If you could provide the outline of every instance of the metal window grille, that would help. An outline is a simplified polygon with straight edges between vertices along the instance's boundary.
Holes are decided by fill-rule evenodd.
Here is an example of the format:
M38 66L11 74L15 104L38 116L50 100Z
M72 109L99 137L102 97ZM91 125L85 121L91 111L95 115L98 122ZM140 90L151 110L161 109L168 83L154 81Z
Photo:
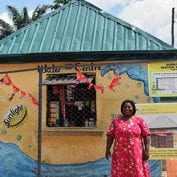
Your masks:
M47 82L47 126L52 127L95 127L96 123L96 92L94 88L92 86L90 89L88 83L84 82L78 82L76 76L76 74L58 74L56 75L49 75L46 82ZM93 75L88 75L88 77L92 82L93 84L95 81L95 76Z

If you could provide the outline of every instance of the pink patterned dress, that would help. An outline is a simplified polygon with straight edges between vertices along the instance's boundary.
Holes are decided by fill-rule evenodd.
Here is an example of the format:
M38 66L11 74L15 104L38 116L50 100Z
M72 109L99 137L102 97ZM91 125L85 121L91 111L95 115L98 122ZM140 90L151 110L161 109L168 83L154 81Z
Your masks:
M114 137L114 145L112 157L112 161L111 176L114 177L150 177L150 171L149 166L147 161L143 161L142 159L143 149L143 144L142 137L145 136L149 135L150 133L149 129L146 123L141 117L135 116L129 120L125 121L121 119L121 117L114 118L108 130L107 135Z

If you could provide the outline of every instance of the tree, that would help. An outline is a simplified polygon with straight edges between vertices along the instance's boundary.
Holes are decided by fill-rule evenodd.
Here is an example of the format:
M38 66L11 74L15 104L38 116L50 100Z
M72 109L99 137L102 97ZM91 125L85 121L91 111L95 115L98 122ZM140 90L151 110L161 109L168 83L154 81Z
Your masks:
M14 31L13 27L4 21L0 19L0 39L1 39L6 36L10 34Z
M21 14L15 7L11 6L7 6L7 9L9 13L9 15L13 22L13 26L7 23L1 19L0 20L0 39L23 27L39 18L44 14L45 14L50 7L49 5L44 5L42 6L37 6L33 12L32 17L29 16L27 7L25 7L23 8Z
M53 10L58 8L61 7L66 4L70 1L72 0L54 0L53 3L53 5L51 5L51 9Z

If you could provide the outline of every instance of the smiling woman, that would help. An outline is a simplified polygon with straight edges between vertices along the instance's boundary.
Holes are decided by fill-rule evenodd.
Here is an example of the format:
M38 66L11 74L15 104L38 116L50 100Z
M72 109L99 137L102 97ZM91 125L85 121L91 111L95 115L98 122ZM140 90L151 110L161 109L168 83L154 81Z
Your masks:
M106 151L105 155L107 159L112 155L110 149L114 140L114 146L112 156L112 160L111 177L116 177L119 173L119 177L131 176L134 177L141 177L143 176L150 177L150 171L149 166L147 160L149 159L150 137L150 132L148 127L145 121L140 117L135 115L136 111L135 103L131 100L124 100L121 105L121 111L122 115L114 118L107 132L107 138Z

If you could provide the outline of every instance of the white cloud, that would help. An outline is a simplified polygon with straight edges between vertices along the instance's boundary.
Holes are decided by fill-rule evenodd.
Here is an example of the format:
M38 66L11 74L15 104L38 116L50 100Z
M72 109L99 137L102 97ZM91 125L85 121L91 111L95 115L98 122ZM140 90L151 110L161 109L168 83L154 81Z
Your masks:
M91 3L97 6L107 12L111 12L115 16L137 27L138 27L154 36L169 44L171 44L171 24L172 8L175 7L175 23L174 28L175 42L175 46L177 49L177 0L108 0L95 0L87 0ZM110 10L114 8L114 12ZM120 12L120 6L122 6ZM117 13L116 11L117 8Z
M13 25L13 23L11 19L10 20L9 16L7 12L4 12L0 14L0 19L4 20L5 22L11 25Z
M89 2L102 9L105 11L108 11L110 9L115 5L122 1L123 0L86 0Z
M145 0L143 1L138 1L131 3L122 10L121 13L117 14L118 18L120 18L135 26L136 26L147 32L164 41L168 43L169 44L171 44L171 24L172 8L176 6L176 15L177 13L177 0ZM177 46L177 23L175 23L175 38L176 36L175 43L176 48Z

